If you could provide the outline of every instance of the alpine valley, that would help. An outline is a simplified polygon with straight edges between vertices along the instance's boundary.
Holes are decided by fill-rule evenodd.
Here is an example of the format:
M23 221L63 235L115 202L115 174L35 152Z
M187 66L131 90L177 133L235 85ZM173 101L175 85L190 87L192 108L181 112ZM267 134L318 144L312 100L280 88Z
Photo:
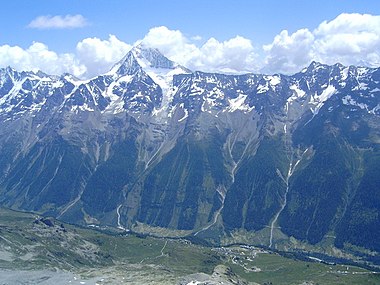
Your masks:
M0 204L4 207L47 215L69 223L95 227L114 227L122 230L168 237L189 237L215 245L241 243L286 251L299 250L317 252L332 256L380 264L380 69L335 64L331 66L315 62L292 76L254 74L230 75L192 71L168 59L157 50L140 44L136 46L107 73L85 81L68 74L52 76L39 72L19 72L9 67L0 70Z

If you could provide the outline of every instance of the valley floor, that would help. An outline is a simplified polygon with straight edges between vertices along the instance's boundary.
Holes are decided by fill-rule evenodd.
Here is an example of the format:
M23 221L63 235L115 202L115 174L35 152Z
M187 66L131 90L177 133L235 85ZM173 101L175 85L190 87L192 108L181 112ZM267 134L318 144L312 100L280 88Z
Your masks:
M307 262L281 256L276 253L249 246L237 246L214 248L195 245L184 239L167 239L133 235L116 229L107 233L60 223L53 219L40 217L33 214L23 213L0 209L0 284L56 284L179 284L183 285L196 284L336 284L380 284L380 274L357 267L344 265L331 265L314 262Z

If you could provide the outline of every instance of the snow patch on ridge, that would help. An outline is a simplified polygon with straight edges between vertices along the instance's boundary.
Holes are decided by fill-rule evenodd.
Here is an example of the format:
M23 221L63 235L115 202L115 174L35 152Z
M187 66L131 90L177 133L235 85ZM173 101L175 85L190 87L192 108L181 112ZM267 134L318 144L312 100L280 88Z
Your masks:
M368 110L368 105L367 105L363 103L359 103L353 99L350 95L346 95L346 96L342 98L342 102L344 105L355 106L359 107L360 109L364 109Z
M335 94L336 94L337 91L333 85L328 85L326 89L324 89L322 93L319 95L316 94L311 96L309 104L313 106L309 109L313 112L314 115L318 114L319 110L323 107L324 103Z
M342 80L346 80L348 77L349 71L349 67L347 67L342 70L341 71L341 78Z
M275 86L281 83L281 78L278 76L277 75L269 77L270 84L273 86Z
M188 118L189 114L188 110L185 108L184 109L184 105L182 102L180 105L180 108L182 108L184 112L185 113L183 117L178 120L178 122L181 122L187 118Z
M306 93L305 91L300 89L296 84L294 84L290 86L289 89L293 91L293 95L290 97L289 97L287 101L290 102L291 102L299 98L300 98L304 97Z
M90 107L87 103L82 104L84 105L78 106L80 105L75 105L71 107L71 112L78 112L79 110L81 111L85 111L94 112L94 109Z
M264 87L264 85L258 85L257 90L257 94L261 94L266 92L269 91L269 88L267 83Z
M288 98L286 103L285 106L285 110L287 114L289 110L289 107L292 103L294 101L305 96L306 94L306 92L300 89L298 85L296 84L294 84L290 86L289 89L293 91L293 94ZM284 126L284 130L286 134L286 126Z
M246 112L250 112L255 108L254 106L250 107L249 106L248 104L245 104L245 101L248 95L241 93L238 96L238 97L232 99L228 99L229 105L227 109L228 112L234 112L238 110L240 110Z

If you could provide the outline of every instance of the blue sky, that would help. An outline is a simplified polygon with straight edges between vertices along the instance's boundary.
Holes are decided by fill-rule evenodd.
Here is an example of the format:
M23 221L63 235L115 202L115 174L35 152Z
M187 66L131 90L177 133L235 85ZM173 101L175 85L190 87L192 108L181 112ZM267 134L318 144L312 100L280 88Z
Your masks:
M28 1L14 0L1 3L0 15L0 57L0 66L11 65L19 69L43 68L48 69L51 58L60 58L53 65L67 65L66 70L57 67L48 71L55 73L68 71L83 77L93 76L98 72L105 72L112 62L137 41L143 39L156 27L164 27L168 30L153 30L157 35L151 35L149 43L159 48L172 59L187 59L182 63L196 69L201 68L213 71L259 71L292 73L312 59L321 60L330 63L334 62L334 53L340 50L335 59L349 65L353 54L361 53L353 63L376 65L378 59L375 50L379 48L376 36L380 36L380 32L376 27L380 13L380 5L377 0L328 0L312 1L290 0L284 1L268 0L264 1L246 0L225 1L221 0L195 0L191 1L157 0L124 1L120 0L40 0ZM333 31L333 26L337 25L344 29L344 24L358 22L351 36L368 31L372 36L365 37L348 52L344 53L345 44L340 47L323 45L334 33L336 42L347 34L346 40L350 38L346 30L341 33ZM48 20L57 15L59 21L72 20L76 27L60 28L41 28L41 23ZM300 53L304 46L291 46L288 41L303 42L310 50L309 54L296 54L284 56L287 51L292 52L298 48ZM37 50L46 52L46 59L43 64L34 59ZM316 31L324 21L331 22L324 35ZM113 54L110 56L103 55L103 62L99 56L93 59L94 64L91 68L91 53ZM168 44L177 45L177 51L162 43L165 35L169 37ZM211 61L209 53L214 49L222 54ZM316 52L321 46L332 53L327 56ZM334 23L334 19L345 13L354 16L347 18L342 17ZM26 51L22 56L25 60L20 60L21 51L15 51L14 46ZM97 39L99 50L95 49L96 41L87 41L83 44L84 39ZM187 48L188 55L180 54L178 50ZM375 42L372 51L368 49L369 41ZM371 20L359 16L364 14L370 14ZM177 42L170 40L177 31ZM112 42L110 35L118 39ZM82 18L71 19L71 15ZM362 22L369 22L368 27ZM280 33L285 30L288 34ZM38 46L33 43L44 44ZM304 60L295 59L300 57Z

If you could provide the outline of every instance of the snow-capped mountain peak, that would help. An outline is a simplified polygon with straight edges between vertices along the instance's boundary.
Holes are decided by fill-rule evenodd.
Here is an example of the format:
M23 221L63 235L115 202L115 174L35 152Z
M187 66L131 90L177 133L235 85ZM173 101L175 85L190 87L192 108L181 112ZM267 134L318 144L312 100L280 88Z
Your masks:
M160 105L155 108L154 115L167 114L168 107L172 101L174 95L173 88L173 76L180 74L188 74L192 72L184 67L172 61L166 57L157 49L146 46L144 43L140 43L135 46L124 56L122 60L117 63L107 74L113 76L117 80L123 80L127 77L129 81L136 75L149 77L162 89L162 101Z
M161 54L159 50L155 48L151 48L147 46L143 43L141 43L134 47L133 47L131 51L134 56L137 60L140 65L144 68L150 67L151 68L156 68L173 69L175 68L177 64Z
M184 67L172 61L163 55L158 49L149 47L144 44L145 43L140 43L132 48L118 63L114 65L108 74L116 74L120 76L123 75L131 75L136 73L142 69L147 72L148 71L156 70L156 73L162 73L162 70L166 70L166 74L172 70L183 71L179 73L191 73L191 71Z
M118 62L116 63L106 75L112 75L118 77L125 75L131 75L137 73L142 68L139 64L134 55L132 50L131 50Z

